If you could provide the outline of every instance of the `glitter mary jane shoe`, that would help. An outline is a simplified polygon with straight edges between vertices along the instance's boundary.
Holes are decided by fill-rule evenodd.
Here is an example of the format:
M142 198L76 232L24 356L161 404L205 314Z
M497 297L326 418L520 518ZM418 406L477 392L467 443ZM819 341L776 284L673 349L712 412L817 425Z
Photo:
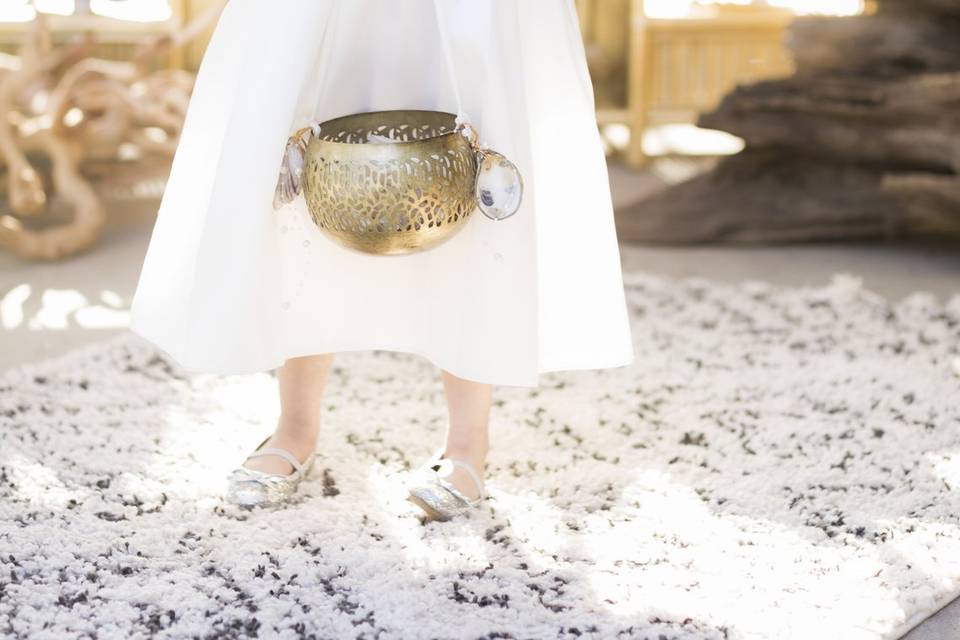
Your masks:
M277 456L282 458L294 468L290 474L273 474L251 469L241 466L233 470L228 476L227 500L235 505L246 508L274 506L285 503L293 496L302 480L312 467L315 457L314 452L302 463L288 451L273 447L261 448L271 437L267 437L247 459L268 456Z
M409 492L408 500L420 507L431 520L447 521L477 506L485 497L482 481L474 468L467 462L435 455L432 459L411 475L411 480L407 487ZM478 490L478 498L472 501L468 498L443 476L448 476L454 467L464 469L474 482Z

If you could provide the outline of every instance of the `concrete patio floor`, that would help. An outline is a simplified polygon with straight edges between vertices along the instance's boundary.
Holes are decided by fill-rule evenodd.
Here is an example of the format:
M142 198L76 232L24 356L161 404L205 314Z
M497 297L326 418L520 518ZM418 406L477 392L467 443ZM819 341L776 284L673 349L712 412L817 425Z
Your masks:
M55 264L25 263L0 252L0 371L51 357L124 331L123 322L135 288L157 202L114 204L110 223L98 248L86 254ZM838 243L801 246L736 248L728 247L659 247L620 245L624 269L672 277L693 276L728 282L759 280L786 286L827 284L837 272L862 277L865 287L894 300L916 291L928 291L945 300L960 293L960 245L905 243ZM663 175L655 171L639 173L611 164L611 181L616 206L623 206L664 187ZM954 640L960 637L960 601L955 601L904 636L908 640Z

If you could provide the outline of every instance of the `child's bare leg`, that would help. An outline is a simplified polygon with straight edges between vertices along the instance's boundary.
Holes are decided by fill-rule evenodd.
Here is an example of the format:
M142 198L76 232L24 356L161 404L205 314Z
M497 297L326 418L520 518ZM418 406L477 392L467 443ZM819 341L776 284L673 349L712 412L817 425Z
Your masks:
M265 447L279 447L292 453L298 460L303 461L315 450L320 426L322 399L333 361L333 354L326 354L289 359L278 371L281 412L275 433ZM249 459L243 466L268 473L290 474L293 470L290 464L277 456L266 456Z
M489 448L489 418L492 401L492 385L459 378L444 370L442 376L447 400L449 415L448 429L444 453L447 458L463 460L472 466L483 479L486 458ZM478 492L475 484L466 471L455 467L448 480L469 498L474 499L478 497Z

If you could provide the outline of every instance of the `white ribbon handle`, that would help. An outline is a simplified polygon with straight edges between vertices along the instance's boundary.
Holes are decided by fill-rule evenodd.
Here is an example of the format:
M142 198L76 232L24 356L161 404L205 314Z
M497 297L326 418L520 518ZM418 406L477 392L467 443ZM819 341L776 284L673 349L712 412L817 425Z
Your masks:
M457 126L470 124L470 120L463 108L461 93L456 71L454 64L452 51L449 37L447 33L446 24L441 4L448 0L433 0L438 27L449 79L453 89L457 109L456 120Z

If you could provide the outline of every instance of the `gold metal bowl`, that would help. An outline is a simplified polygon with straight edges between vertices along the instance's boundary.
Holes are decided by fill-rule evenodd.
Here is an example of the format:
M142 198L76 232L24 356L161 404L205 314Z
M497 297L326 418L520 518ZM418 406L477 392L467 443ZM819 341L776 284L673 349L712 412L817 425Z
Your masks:
M345 246L365 253L383 255L412 253L433 247L448 239L463 227L476 207L475 184L478 167L476 153L467 138L456 130L455 114L431 111L402 110L355 114L321 123L306 148L302 190L312 219L325 234Z

